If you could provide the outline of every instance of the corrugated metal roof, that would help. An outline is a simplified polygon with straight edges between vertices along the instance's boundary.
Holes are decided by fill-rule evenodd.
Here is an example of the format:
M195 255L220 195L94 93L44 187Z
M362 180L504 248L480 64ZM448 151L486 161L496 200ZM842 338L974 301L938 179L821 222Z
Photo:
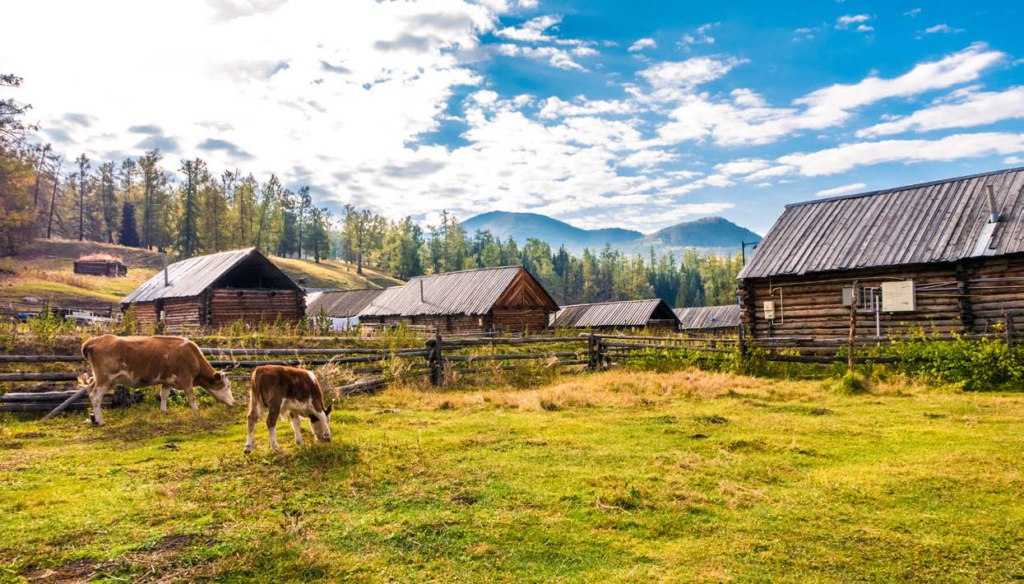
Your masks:
M412 278L406 285L386 289L361 312L359 316L405 316L428 315L480 315L487 314L520 272L526 273L522 266L509 266L446 273Z
M350 318L356 316L375 299L383 293L385 289L362 289L360 290L324 290L311 293L306 297L306 313L312 316L316 315L322 308L328 316L335 318Z
M552 318L551 323L553 327L574 327L578 328L593 327L643 326L652 320L676 320L675 314L662 299L646 299L642 300L570 305L562 307Z
M286 280L291 288L299 288L255 248L242 249L195 257L170 264L167 269L169 285L164 285L164 274L162 270L148 280L121 301L122 304L153 301L163 298L176 298L197 296L215 283L234 268L247 260L252 260L259 263L265 270L272 270L274 278Z
M975 250L989 217L986 187L992 185L1000 218L990 244L980 246L982 255L990 256L1024 252L1024 197L1021 193L1024 182L1024 168L1017 168L891 189L789 205L759 245L753 257L739 275L741 279L872 267L954 261L978 255Z
M738 327L741 319L740 307L734 304L732 305L701 307L678 308L673 310L681 323L680 328L686 330L712 329L717 328Z

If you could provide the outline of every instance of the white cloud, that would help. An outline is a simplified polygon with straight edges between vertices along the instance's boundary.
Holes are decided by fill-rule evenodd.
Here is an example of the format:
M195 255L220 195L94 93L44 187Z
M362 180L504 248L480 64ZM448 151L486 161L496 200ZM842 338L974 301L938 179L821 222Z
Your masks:
M741 175L746 175L763 169L769 166L770 163L766 160L760 159L740 159L725 163L721 163L714 166L714 170L726 176Z
M498 54L511 57L524 57L548 62L552 66L560 69L586 71L586 68L575 60L573 56L591 56L597 52L583 47L577 47L577 50L566 50L561 48L549 46L535 47L510 44L503 44L497 47ZM587 49L583 52L577 52L578 49Z
M728 146L770 143L784 136L803 130L821 130L843 124L852 116L853 110L885 99L911 96L976 80L982 72L1005 59L1005 53L989 50L984 44L973 44L967 48L936 61L920 63L901 76L889 79L869 77L855 84L837 84L817 90L793 101L794 108L768 108L761 102L745 99L733 103L713 100L708 94L696 94L691 91L678 91L670 95L678 100L678 104L669 114L669 120L658 128L658 135L668 143L712 139L716 144ZM730 67L690 67L705 75L694 74L691 78L707 81L725 74ZM663 81L669 75L651 76Z
M630 155L623 159L618 166L629 167L638 167L649 168L663 163L672 161L678 158L676 154L660 150L641 150Z
M864 14L859 14L857 15L844 15L838 18L835 23L835 28L838 30L847 30L851 25L864 23L871 20L871 16Z
M722 77L735 67L747 61L731 57L723 59L708 57L696 57L682 61L671 61L661 62L639 72L638 75L645 79L655 89L664 89L673 90L678 89L690 90L699 85Z
M959 33L965 31L962 29L954 28L945 23L941 23L924 29L920 34L926 35L931 34L946 34Z
M518 6L522 9L534 9L538 7L538 0L518 0Z
M1024 87L1015 87L1002 92L972 92L959 94L960 101L952 103L946 103L919 110L908 116L899 117L858 131L856 137L872 137L896 134L908 131L922 132L943 129L970 127L994 123L1002 120L1024 118Z
M627 50L629 52L636 52L641 51L645 49L652 48L657 48L657 42L652 38L641 38L634 42Z
M752 90L745 88L738 88L729 93L737 107L765 107L767 104L763 97Z
M1024 164L1024 157L1018 156L1010 156L1003 160L1004 164L1013 165L1020 165Z
M861 32L870 32L875 30L873 26L866 25L862 25L857 26L856 31Z
M862 192L868 184L860 182L859 183L855 183L818 191L815 196L820 197L825 197L836 196L858 192Z
M905 16L907 16L912 18L917 16L917 15L921 13L922 9L920 8L914 8L902 14Z
M613 115L628 114L633 112L635 108L630 102L618 100L589 100L582 96L578 96L571 102L552 96L543 101L538 116L544 119L552 119L575 116Z
M555 26L560 23L562 19L561 15L553 14L555 15L544 15L536 17L526 21L517 27L508 27L499 29L494 33L496 36L522 42L551 42L555 39L545 33L548 29Z
M715 43L716 39L709 34L710 29L717 27L720 23L716 22L702 24L692 33L687 33L682 36L679 44L682 46L699 45L706 44L710 45Z
M1024 134L1000 133L954 134L937 140L891 140L848 144L811 153L792 154L780 157L777 162L794 167L796 172L805 176L824 176L845 172L856 167L891 162L901 162L905 163L945 161L994 155L1006 155L1024 152Z

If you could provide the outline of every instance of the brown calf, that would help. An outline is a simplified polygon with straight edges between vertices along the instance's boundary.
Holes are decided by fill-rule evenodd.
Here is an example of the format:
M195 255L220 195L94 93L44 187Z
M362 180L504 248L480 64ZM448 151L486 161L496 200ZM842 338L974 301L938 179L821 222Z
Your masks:
M251 378L250 399L248 421L248 433L244 453L251 453L254 443L254 429L261 416L264 409L268 411L267 424L271 447L275 450L279 450L276 434L276 425L281 412L289 414L297 445L302 446L301 425L300 416L309 418L312 431L317 440L329 442L331 437L328 419L332 406L324 407L324 393L314 373L304 369L294 367L273 365L266 365L255 368Z
M111 335L105 335L84 341L81 352L91 366L92 376L85 375L82 380L88 389L93 408L92 421L96 424L102 424L101 401L106 392L115 385L138 387L160 385L161 411L166 412L167 398L172 387L184 392L192 409L198 410L193 387L197 385L204 388L217 400L229 406L233 405L230 380L224 373L215 371L195 343L180 337L159 336L147 337L140 336L118 337Z

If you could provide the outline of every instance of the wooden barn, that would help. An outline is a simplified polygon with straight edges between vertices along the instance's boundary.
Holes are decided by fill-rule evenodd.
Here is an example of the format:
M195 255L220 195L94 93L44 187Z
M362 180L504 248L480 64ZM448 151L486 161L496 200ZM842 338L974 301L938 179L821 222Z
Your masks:
M929 332L984 332L1003 320L1006 313L1024 309L1024 167L789 205L761 242L756 253L738 276L743 322L754 337L845 337L849 331L851 311L855 311L857 336L887 336L921 328Z
M120 258L107 254L98 253L80 257L73 263L73 272L77 274L110 277L123 277L127 275L127 267Z
M201 326L219 327L240 321L251 324L281 320L290 323L298 322L305 313L305 294L284 272L254 248L196 257L170 264L121 301L122 311L133 305L138 322L145 324L164 323L167 330L172 331Z
M533 331L545 329L550 315L558 310L558 306L536 279L520 266L509 266L447 273L413 278L404 286L388 288L368 304L359 314L361 324L372 326L396 326L402 323L450 333L469 333L499 331Z
M554 328L583 328L595 330L647 329L656 329L672 331L678 330L679 321L673 310L662 300L657 298L640 300L571 305L562 307L552 319L550 324Z
M373 301L384 292L384 289L361 289L357 290L321 290L309 293L306 298L306 314L313 318L319 318L321 313L332 322L332 330L339 331L346 330L359 324L360 320L359 314Z
M680 320L679 330L684 333L706 335L727 335L732 336L738 333L741 317L739 304L702 307L676 308L673 311Z

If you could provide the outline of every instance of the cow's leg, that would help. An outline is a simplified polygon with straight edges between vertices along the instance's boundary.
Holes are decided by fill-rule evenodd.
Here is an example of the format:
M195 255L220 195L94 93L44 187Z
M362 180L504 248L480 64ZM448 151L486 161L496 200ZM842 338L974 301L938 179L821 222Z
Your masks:
M92 407L92 412L91 419L94 424L99 425L104 425L101 409L102 400L107 391L110 384L109 380L96 378L93 385L89 390L89 394Z
M252 452L254 445L254 430L261 414L259 404L254 401L251 401L248 417L248 428L247 439L244 452L247 454Z
M198 406L194 388L191 384L183 386L181 389L185 394L187 400L190 407L194 412L198 411Z
M160 410L163 414L167 412L167 401L171 391L170 387L166 385L161 385L159 390L160 394Z
M276 427L280 412L280 406L271 405L268 409L267 425L268 429L270 443L273 450L278 451L280 450L276 434Z
M303 441L301 433L301 420L299 414L292 413L290 417L291 423L295 435L295 439L297 446L303 446Z

